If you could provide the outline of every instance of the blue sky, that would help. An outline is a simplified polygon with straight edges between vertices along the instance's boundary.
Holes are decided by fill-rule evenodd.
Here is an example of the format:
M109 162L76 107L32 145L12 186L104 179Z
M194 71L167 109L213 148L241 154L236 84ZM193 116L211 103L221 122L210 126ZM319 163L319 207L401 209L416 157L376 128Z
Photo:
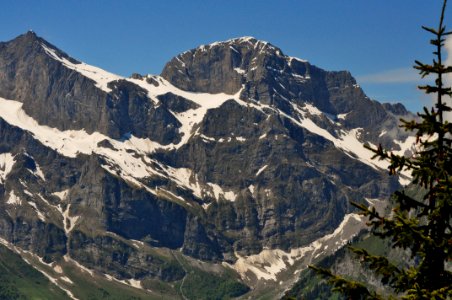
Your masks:
M3 1L0 13L0 41L6 41L31 29L75 58L127 77L133 72L159 74L166 62L179 53L199 45L241 36L252 36L267 41L281 48L284 53L305 59L326 70L350 70L370 97L383 102L400 101L413 111L418 111L424 105L430 105L428 99L415 89L419 81L411 67L415 59L431 62L431 48L428 44L429 35L421 29L421 25L436 26L442 1L438 0L275 0L183 1L167 0L163 1L139 0L131 1L107 0L24 1ZM446 15L448 27L452 30L452 11L450 2Z

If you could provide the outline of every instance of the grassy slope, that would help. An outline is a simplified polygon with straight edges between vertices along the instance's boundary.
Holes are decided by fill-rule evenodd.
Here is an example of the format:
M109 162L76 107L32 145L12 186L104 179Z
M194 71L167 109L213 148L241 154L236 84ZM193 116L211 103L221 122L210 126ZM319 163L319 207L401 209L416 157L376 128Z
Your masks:
M14 300L18 299L23 300L41 300L56 299L61 300L70 299L66 293L48 280L45 276L25 262L20 256L2 245L0 245L0 299L5 300ZM166 283L148 283L154 293L136 289L121 283L109 281L102 276L90 276L70 264L62 262L61 265L66 276L72 280L75 284L64 284L64 287L71 291L77 298L85 300L103 299L132 300L144 299L148 300L157 299L179 299L177 293ZM43 270L52 276L56 275L52 269L31 259L29 260L35 263ZM167 296L163 296L160 292L164 292Z
M69 299L66 293L50 282L46 277L23 261L20 256L2 245L0 245L0 299L29 299L33 300L62 299Z
M297 299L328 300L344 299L341 295L335 292L332 292L332 287L323 280L318 277L312 270L308 269L301 272L299 281L288 291L283 299L289 299L289 297ZM390 248L389 243L371 235L363 234L355 239L351 246L365 249L375 255L382 255L387 256ZM355 256L348 251L348 249L342 248L333 255L325 258L315 265L330 269L336 264L342 264L350 255L354 259Z
M224 270L219 273L211 273L190 265L186 262L182 262L188 273L181 289L181 282L168 283L157 280L146 280L141 283L148 291L140 290L118 282L110 281L100 274L92 276L70 263L61 260L58 264L64 271L64 275L72 280L73 284L58 281L60 285L69 290L79 299L87 300L108 299L114 300L163 299L182 299L181 292L189 299L229 299L246 293L250 288L240 282L235 272ZM70 299L66 293L48 280L45 276L25 262L20 256L2 245L0 245L0 299L5 300L27 299L38 300L56 299L60 300ZM42 264L32 257L26 258L51 276L56 278L60 276L50 267Z

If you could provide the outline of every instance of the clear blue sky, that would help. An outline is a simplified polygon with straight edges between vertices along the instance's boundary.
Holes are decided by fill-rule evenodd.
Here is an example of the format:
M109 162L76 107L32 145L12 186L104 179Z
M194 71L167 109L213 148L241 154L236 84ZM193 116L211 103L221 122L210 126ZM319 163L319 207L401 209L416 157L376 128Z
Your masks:
M369 96L382 102L400 101L413 111L417 111L428 102L416 89L418 82L415 71L410 69L415 58L431 62L431 48L428 44L429 35L420 29L421 25L436 26L442 1L438 0L233 0L226 1L174 0L157 1L147 0L95 0L44 0L40 1L6 0L1 2L0 17L0 41L6 41L31 29L75 58L127 77L133 72L159 74L166 62L179 53L199 45L240 36L251 36L268 41L282 49L284 53L309 60L313 64L328 70L350 70ZM452 1L447 10L447 23L452 30Z

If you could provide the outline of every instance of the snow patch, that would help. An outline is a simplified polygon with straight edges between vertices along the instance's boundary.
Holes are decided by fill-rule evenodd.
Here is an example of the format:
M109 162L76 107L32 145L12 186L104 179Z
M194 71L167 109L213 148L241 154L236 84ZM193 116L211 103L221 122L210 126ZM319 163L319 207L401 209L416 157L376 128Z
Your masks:
M69 192L69 189L65 189L67 190L63 190L59 192L55 192L51 194L54 195L58 197L61 201L65 201L67 196Z
M77 261L73 259L67 254L63 257L66 262L70 262L74 264L76 266L81 270L88 273L89 275L94 276L94 271L82 265Z
M410 154L415 152L416 150L416 137L414 136L409 136L403 141L397 140L393 141L400 146L401 150L396 151L392 151L396 154L399 155L406 155L406 152L410 153Z
M239 54L240 54L237 49L236 50L233 46L229 46L230 49Z
M50 48L43 44L41 45L47 54L54 59L62 63L66 67L73 70L90 79L94 81L96 86L106 92L111 92L111 89L107 87L107 84L112 81L123 79L123 77L117 75L106 71L100 68L86 64L86 63L75 64L65 58L58 56L55 50Z
M234 72L235 71L240 74L242 75L245 74L246 71L240 68L234 68Z
M227 191L229 192L225 192L223 195L226 200L233 202L236 200L237 195L232 191Z
M237 195L232 191L224 191L219 185L212 183L207 183L207 185L211 187L213 194L213 195L218 201L220 198L220 196L223 196L223 198L229 201L234 202L236 199Z
M257 171L255 176L259 176L259 174L261 174L268 166L269 165L265 165L262 167Z
M172 144L159 148L170 149L179 148L187 142L193 134L193 128L202 121L205 115L209 109L217 108L228 100L234 99L238 99L242 90L241 89L234 95L222 93L215 94L203 93L195 93L186 91L179 89L158 75L153 77L159 84L157 87L143 80L137 79L125 79L138 85L148 91L148 98L155 100L160 95L171 93L189 100L199 105L197 108L178 113L173 112L174 115L182 125L179 129L179 131L182 135L181 141L177 144Z
M6 202L6 204L13 205L20 205L22 204L22 200L16 195L15 195L14 191L10 191L8 199Z
M10 124L32 133L33 136L43 144L48 147L67 157L75 157L80 153L89 155L93 152L98 153L112 154L114 150L96 146L100 142L106 140L112 144L114 148L125 151L126 149L136 150L140 152L150 152L161 145L153 142L132 137L128 140L124 141L117 141L97 132L90 134L83 130L69 130L63 131L43 125L38 124L32 117L28 116L22 108L22 103L17 101L0 98L0 117Z
M74 284L72 280L71 280L67 277L65 276L61 276L63 277L58 278L70 284Z
M34 172L34 176L35 175L40 178L44 181L45 181L45 177L44 174L41 169L39 165L35 162L36 167L36 171Z
M204 210L207 210L208 208L212 203L203 203L202 206Z
M48 264L44 262L42 258L31 252L23 250L22 249L17 247L5 240L1 238L0 239L0 243L7 247L8 248L12 251L20 255L21 257L25 262L48 278L50 282L51 282L59 288L65 292L66 292L69 297L74 300L79 300L79 299L75 297L71 291L61 286L58 282L59 278L60 279L69 283L69 280L72 284L72 281L68 278L67 277L63 278L62 277L56 278L52 276L40 268L37 267L35 263L34 265L28 258L22 255L26 254L30 255L36 258L43 264L52 268L52 264Z
M315 124L312 120L306 117L304 111L294 104L292 104L293 108L300 113L301 117L299 121L285 114L285 116L300 126L332 142L336 147L345 151L351 158L359 160L375 169L386 169L389 164L384 161L372 160L373 152L370 151L364 148L363 143L359 139L362 129L363 128L356 128L349 131L341 130L339 138L334 137L331 133Z
M15 156L14 156L10 153L1 153L0 156L0 183L4 183L8 174L10 173L15 163Z
M63 270L61 266L59 265L55 265L53 268L56 273L61 274L63 273Z
M181 185L193 191L193 195L194 195L199 198L202 198L202 191L196 176L197 175L193 175L191 170L186 168L175 168L167 167L166 170L171 178L173 179Z
M59 153L67 157L75 157L80 153L89 155L95 153L103 157L108 163L102 167L116 176L119 169L123 178L140 186L143 185L134 178L141 178L148 177L154 174L161 176L165 176L150 166L151 161L146 156L160 146L160 145L147 139L140 139L132 136L125 141L120 141L112 139L98 132L88 134L83 130L75 130L61 131L55 128L40 125L22 110L22 103L15 101L0 98L0 117L10 124L21 128L32 133L34 137L46 146L55 150ZM113 147L114 149L98 146L98 143L107 140ZM45 176L38 167L37 176L43 177ZM8 158L8 172L11 164L11 158L8 156L4 156Z
M354 214L347 214L339 226L334 232L323 237L313 242L307 246L293 249L289 253L279 249L265 249L258 254L249 256L241 256L236 253L238 259L233 265L225 263L224 264L234 269L240 274L243 279L248 278L247 274L252 273L259 280L270 280L277 281L277 276L281 271L285 270L296 262L303 260L303 268L305 268L316 258L323 254L329 254L334 252L338 249L343 246L363 228L365 228L364 217Z
M64 229L67 237L71 231L72 231L76 224L76 223L80 217L78 216L72 216L74 217L69 216L69 213L71 205L72 204L68 204L66 209L63 213L63 217Z
M75 297L73 293L69 290L61 286L58 282L58 278L56 278L52 276L43 270L35 266L33 266L35 269L41 273L46 277L55 285L66 293L70 298L75 300L79 300L79 299ZM69 278L65 277L59 277L64 281L69 281L72 285L73 283Z
M290 120L295 124L303 128L332 142L336 148L343 150L345 154L352 158L360 161L370 166L375 169L381 169L386 170L390 163L386 161L372 160L373 154L374 153L364 148L363 143L360 139L362 128L355 128L349 131L342 130L338 133L339 137L335 137L326 130L320 127L309 118L308 113L312 115L317 115L324 114L314 106L308 103L306 103L303 108L293 103L292 104L294 111L298 113L298 118L295 118L279 110L267 105L243 101L239 99L235 99L236 102L243 106L252 107L266 114L268 111L272 111ZM408 139L399 143L403 149L397 153L403 153L413 145L415 138L410 136ZM406 184L411 176L406 172L402 172L398 179L401 184ZM345 118L346 114L338 115L337 118ZM367 143L371 146L375 146L370 143Z
M182 202L190 206L192 206L192 204L188 202L182 197L173 193L173 192L166 190L167 189L158 188L158 191L161 193L166 194L166 196L171 198L173 199L177 199Z
M290 63L291 64L293 60L298 61L304 63L305 63L309 62L306 60L294 57L288 56Z
M127 285L138 289L144 289L141 283L141 281L134 279L120 280L108 274L103 274L109 281L113 281Z
M339 119L345 120L347 116L349 113L344 113L342 114L338 114L337 117Z
M216 142L216 139L212 137L205 136L204 134L201 134L199 135L204 141L211 142L209 141Z
M135 248L139 249L145 246L145 243L141 241L132 239L130 240L135 247Z
M249 185L248 188L252 195L253 194L254 194L255 189L254 185Z
M323 112L318 109L318 108L313 105L309 103L305 103L303 108L301 109L307 111L309 114L314 115L319 115L319 116L323 114Z
M46 221L46 219L44 215L38 208L35 202L31 201L28 201L28 204L33 207L33 208L37 214L39 219L44 222Z

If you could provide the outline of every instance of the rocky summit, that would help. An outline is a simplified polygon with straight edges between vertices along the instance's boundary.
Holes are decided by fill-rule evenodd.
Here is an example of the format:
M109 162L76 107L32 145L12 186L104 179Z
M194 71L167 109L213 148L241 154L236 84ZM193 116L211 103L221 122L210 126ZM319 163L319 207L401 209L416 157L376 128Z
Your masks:
M31 31L10 41L0 43L0 242L20 255L74 299L84 299L77 287L75 269L96 280L140 291L143 297L189 298L195 276L205 274L243 287L240 293L227 295L257 298L265 294L275 298L297 278L297 273L313 260L336 251L363 228L361 217L355 214L349 203L353 200L382 205L394 190L410 182L408 175L388 176L385 162L371 160L372 153L363 148L363 144L375 145L382 144L397 153L408 153L415 139L398 128L399 119L414 117L400 104L382 104L367 97L350 73L325 71L307 61L285 55L278 47L249 36L201 46L178 55L167 63L160 76L134 74L128 79L76 60Z

